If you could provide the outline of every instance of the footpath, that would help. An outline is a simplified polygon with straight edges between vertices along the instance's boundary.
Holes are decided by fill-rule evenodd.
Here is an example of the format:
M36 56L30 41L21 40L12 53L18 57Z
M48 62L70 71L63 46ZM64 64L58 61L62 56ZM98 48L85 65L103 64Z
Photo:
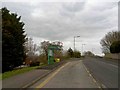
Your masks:
M61 62L53 64L55 65L50 65L39 68L36 69L28 72L17 75L6 79L2 80L2 86L3 90L5 88L26 88L30 86L38 81L49 74L50 73L59 67L66 62L64 61Z

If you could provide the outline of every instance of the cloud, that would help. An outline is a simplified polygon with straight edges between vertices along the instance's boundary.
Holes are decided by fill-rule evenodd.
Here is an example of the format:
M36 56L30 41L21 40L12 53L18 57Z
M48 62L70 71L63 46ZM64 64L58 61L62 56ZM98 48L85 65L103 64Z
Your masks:
M95 50L95 53L101 53L100 46L100 44L99 43L101 38L108 32L112 30L117 30L118 23L117 25L118 19L118 10L117 2L97 2L94 0L91 2L88 0L84 1L86 2L37 2L31 3L33 2L4 2L2 5L7 7L11 12L15 12L22 16L22 21L25 22L25 30L28 35L29 36L34 37L36 42L43 40L52 40L50 41L59 40L63 42L64 42L64 46L67 50L68 47L73 47L73 37L80 34L81 38L76 40L82 40L81 44L80 42L77 48L80 50L82 48L78 47L83 43L87 43L86 48L86 49L91 50L92 47L91 42L94 43L94 48L96 44L96 47L99 48Z

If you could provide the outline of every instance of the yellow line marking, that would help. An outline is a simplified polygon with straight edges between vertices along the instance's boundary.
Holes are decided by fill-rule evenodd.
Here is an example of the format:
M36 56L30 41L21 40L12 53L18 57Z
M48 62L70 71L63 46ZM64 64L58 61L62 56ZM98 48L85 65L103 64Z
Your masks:
M97 87L101 89L101 87L99 86Z
M88 70L86 71L89 73L90 73Z
M91 76L93 75L89 74L90 77L93 77Z
M66 64L58 69L49 77L39 85L35 88L41 88L47 84L59 71L67 65L70 63L66 63Z
M93 80L96 84L96 81L93 77Z

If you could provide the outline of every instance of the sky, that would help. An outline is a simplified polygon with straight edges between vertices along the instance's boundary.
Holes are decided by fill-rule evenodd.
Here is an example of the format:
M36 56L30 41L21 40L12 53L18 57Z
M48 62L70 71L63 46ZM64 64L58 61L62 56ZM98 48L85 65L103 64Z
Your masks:
M9 0L4 0L4 2L2 2L2 7L7 7L11 12L16 13L22 17L21 19L25 24L24 28L26 32L26 34L34 40L34 43L39 44L43 41L45 40L54 41L59 41L63 42L64 50L66 50L71 47L73 50L74 40L74 36L81 36L77 38L75 38L75 46L76 50L78 50L82 52L85 51L92 51L94 54L99 55L103 55L101 48L102 48L100 44L101 39L109 32L112 31L117 31L118 29L118 0L63 0L36 0Z

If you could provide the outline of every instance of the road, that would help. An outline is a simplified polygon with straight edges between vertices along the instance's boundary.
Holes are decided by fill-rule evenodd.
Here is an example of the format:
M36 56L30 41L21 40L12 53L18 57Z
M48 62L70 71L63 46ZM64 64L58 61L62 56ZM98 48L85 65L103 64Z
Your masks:
M68 62L64 65L58 69L42 80L41 80L34 85L29 88L100 88L98 84L96 82L89 74L86 70L84 65L82 61L82 60L79 59L75 60L74 59Z
M118 88L118 63L113 61L113 60L106 61L106 60L102 58L98 58L88 57L87 58L77 59L73 58L60 66L60 67L56 69L45 77L40 79L35 83L31 86L28 88L97 88L97 90L102 86L105 88ZM12 77L4 80L2 81L3 87L4 88L22 88L28 84L35 81L36 79L45 74L49 72L51 70L47 70L43 68L44 69L38 69L33 71L18 75ZM12 80L12 84L11 82Z
M85 65L96 79L104 86L102 87L113 88L118 88L118 64L116 60L114 63L112 59L112 61L106 60L102 58L95 58L87 57L83 62Z

